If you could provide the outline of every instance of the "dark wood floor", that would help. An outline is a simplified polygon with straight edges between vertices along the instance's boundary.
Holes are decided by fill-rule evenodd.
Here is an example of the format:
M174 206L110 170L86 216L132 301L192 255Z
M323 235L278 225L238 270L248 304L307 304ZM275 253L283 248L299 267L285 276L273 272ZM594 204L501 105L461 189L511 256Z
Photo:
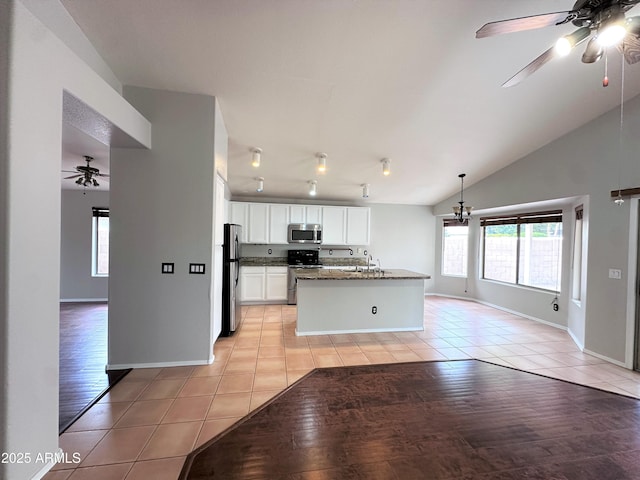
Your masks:
M549 480L609 480L640 479L640 401L634 399L475 360L431 362L317 369L259 410L188 456L180 480L221 479L273 479L296 480L338 479L423 479L490 480L530 479Z
M59 430L61 434L71 423L112 385L128 372L120 370L105 373L105 366L107 362L107 320L108 304L104 303L60 303L60 312L59 415Z

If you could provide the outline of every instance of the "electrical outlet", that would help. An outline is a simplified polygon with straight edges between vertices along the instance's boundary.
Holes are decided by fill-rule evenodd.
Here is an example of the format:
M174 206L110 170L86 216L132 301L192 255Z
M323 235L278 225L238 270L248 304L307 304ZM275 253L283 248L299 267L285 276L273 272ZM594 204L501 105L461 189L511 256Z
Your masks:
M622 271L619 269L609 269L609 278L612 279L621 279L622 277Z

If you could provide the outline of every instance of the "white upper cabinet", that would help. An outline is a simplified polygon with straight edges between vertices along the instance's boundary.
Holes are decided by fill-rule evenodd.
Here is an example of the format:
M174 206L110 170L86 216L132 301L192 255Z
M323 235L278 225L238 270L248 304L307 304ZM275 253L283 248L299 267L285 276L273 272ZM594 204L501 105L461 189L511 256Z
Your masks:
M346 229L347 207L333 206L324 206L322 209L322 243L328 245L342 245L346 244Z
M229 223L237 224L242 226L241 235L241 243L248 243L248 235L249 225L248 216L249 204L241 202L230 202Z
M269 207L269 244L287 244L288 240L287 236L289 220L289 205L281 204L271 204Z
M290 219L290 223L297 224L301 224L306 223L306 214L305 209L307 208L303 205L290 205L289 207Z
M255 203L249 203L248 222L248 243L257 244L265 244L269 243L269 204Z
M323 224L322 209L324 207L318 206L305 206L305 210L306 218L305 223L316 224Z
M370 208L354 207L347 207L347 218L346 223L347 225L346 240L347 245L369 245L370 241Z
M322 243L329 246L350 245L370 245L370 207L358 207L278 204L235 202L230 202L230 222L243 225L241 242L255 244L278 244L283 245L288 243L288 225L292 223L306 223L322 225L323 238Z

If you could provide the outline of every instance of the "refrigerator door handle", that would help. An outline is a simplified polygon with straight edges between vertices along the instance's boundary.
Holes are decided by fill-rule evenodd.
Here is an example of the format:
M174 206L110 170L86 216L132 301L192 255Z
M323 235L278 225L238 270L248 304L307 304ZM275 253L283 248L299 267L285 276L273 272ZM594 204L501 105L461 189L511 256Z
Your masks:
M237 268L235 270L236 274L235 283L236 288L238 286L239 278L239 262L235 262L237 263Z

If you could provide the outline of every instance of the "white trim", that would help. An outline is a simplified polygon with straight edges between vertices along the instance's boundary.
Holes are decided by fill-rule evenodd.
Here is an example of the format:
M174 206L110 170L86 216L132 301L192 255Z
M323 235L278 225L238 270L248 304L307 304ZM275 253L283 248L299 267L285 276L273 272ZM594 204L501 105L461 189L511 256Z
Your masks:
M72 299L59 299L60 303L84 303L103 302L108 302L108 298L80 298L76 299L70 298Z
M584 346L574 334L571 330L572 329L567 328L567 331L570 336L574 342L583 353L585 350Z
M53 460L51 460L44 465L31 479L32 480L40 480L55 466L57 462ZM58 448L57 453L56 451L56 456L59 456L64 454L64 452L62 448Z
M472 297L468 297L453 295L441 293L433 292L426 292L424 297L429 296L436 296L455 299L468 301L472 301L476 302L477 300Z
M424 296L438 296L462 300L471 301L478 303L509 313L534 321L548 325L563 330L568 331L568 327L534 317L514 310L513 310L497 305L474 298L470 297L464 297L452 295L436 293L429 293ZM577 345L580 346L579 342Z
M567 326L564 326L535 317L519 312L497 305L487 302L476 299L474 301L487 306L519 316L560 329L566 331L568 330Z
M213 363L216 355L212 355L209 360L195 360L187 361L165 362L143 363L121 364L107 364L106 369L108 370L131 369L148 368L164 368L168 367L191 366L208 365Z
M621 362L617 360L611 358L594 352L584 348L583 352L590 355L621 367L626 369L627 368L625 364L625 362Z
M636 297L636 283L638 276L637 264L638 254L638 220L639 198L630 198L629 238L627 274L626 317L626 327L625 358L624 366L629 369L633 369L635 338Z
M328 335L345 334L372 333L402 332L413 331L424 331L424 328L417 328L407 327L405 328L391 328L369 329L359 329L341 330L319 331L312 331L301 333L296 329L295 333L297 337L298 336Z

